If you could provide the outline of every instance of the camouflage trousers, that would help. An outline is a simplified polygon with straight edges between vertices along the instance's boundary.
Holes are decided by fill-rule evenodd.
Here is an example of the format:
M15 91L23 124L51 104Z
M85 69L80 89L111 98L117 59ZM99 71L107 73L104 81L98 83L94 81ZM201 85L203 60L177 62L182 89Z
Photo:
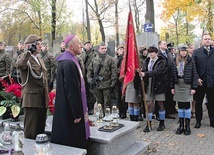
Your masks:
M96 101L96 99L93 93L89 90L90 88L90 86L88 82L85 82L86 94L87 102L89 110L93 104L94 106L94 104Z
M111 97L109 96L111 96L110 91L109 89L99 90L96 88L94 88L94 94L96 98L98 104L99 103L102 105L103 109L106 109L107 105L109 108L111 106L111 102L110 101Z

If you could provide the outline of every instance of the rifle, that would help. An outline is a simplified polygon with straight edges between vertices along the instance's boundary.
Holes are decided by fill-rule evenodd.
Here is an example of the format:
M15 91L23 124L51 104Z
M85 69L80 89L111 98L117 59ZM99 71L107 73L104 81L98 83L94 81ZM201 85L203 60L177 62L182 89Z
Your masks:
M91 82L90 89L92 91L94 86L97 86L98 85L98 81L102 81L103 79L103 77L99 76L99 74L100 70L103 65L102 64L104 60L103 58L98 65L94 74L93 78Z

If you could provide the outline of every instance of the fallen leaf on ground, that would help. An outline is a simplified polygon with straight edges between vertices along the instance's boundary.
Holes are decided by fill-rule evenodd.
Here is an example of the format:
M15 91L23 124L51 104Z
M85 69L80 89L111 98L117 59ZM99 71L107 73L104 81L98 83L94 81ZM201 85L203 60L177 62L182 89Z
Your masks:
M197 134L198 137L202 138L206 136L205 134Z

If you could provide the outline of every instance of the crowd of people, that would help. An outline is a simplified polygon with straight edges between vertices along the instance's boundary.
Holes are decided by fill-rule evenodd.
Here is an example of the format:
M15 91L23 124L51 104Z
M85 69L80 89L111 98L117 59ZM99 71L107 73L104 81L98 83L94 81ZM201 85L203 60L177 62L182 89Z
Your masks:
M209 34L203 34L201 42L201 47L194 50L194 44L181 44L177 46L177 53L172 43L168 44L162 40L158 42L158 48L154 45L147 47L143 46L138 49L140 67L135 72L135 78L126 88L125 96L122 96L123 79L119 79L120 70L125 49L123 45L117 47L114 58L107 54L107 46L103 41L99 44L96 52L91 41L86 41L83 45L77 35L69 35L60 43L61 49L55 56L52 56L47 42L41 40L41 37L34 35L29 35L24 42L20 41L18 44L18 49L12 57L5 51L6 44L0 41L0 76L6 75L19 77L21 79L22 91L22 106L24 110L24 132L26 138L35 139L37 134L44 133L45 123L48 104L48 92L52 91L54 87L54 81L56 81L56 88L55 111L53 119L52 135L51 142L71 146L85 148L90 134L88 114L93 115L95 102L102 104L104 116L106 108L111 106L112 93L115 96L119 110L119 117L122 119L127 117L127 110L131 121L139 121L147 118L147 124L143 131L149 133L152 129L152 122L155 117L159 124L157 131L162 131L166 128L164 122L166 118L175 119L171 114L178 113L179 121L179 126L175 134L191 135L190 122L191 118L196 118L196 123L195 128L200 128L203 112L202 105L205 95L207 100L206 106L210 120L210 126L214 128L214 75L212 61L214 61L214 51L213 42ZM142 88L142 79L144 85ZM145 95L141 93L145 91Z

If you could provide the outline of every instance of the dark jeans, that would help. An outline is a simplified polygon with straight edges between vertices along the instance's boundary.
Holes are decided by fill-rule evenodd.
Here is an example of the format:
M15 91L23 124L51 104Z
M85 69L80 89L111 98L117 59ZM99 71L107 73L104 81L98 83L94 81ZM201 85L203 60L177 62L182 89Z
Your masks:
M212 119L214 118L214 87L209 88L201 86L198 86L196 93L196 108L195 106L196 110L196 121L199 122L202 120L203 114L203 108L202 106L205 94L206 92L207 96L207 100L208 100L207 106L209 118Z

